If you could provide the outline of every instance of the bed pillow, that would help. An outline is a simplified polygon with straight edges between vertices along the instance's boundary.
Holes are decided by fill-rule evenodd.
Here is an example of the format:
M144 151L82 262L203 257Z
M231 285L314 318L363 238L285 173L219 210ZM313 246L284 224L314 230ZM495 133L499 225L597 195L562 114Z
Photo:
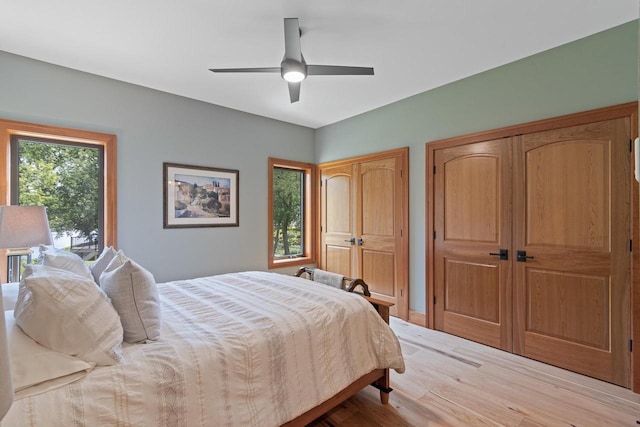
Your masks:
M95 282L99 285L99 279L102 272L104 271L116 254L116 251L111 247L105 247L99 257L88 267L91 273Z
M151 273L133 261L125 257L120 250L100 277L100 286L110 299L120 318L124 333L124 341L131 343L143 342L158 339L160 333L161 315L159 296L155 280Z
M7 337L11 366L12 381L16 399L34 395L68 384L83 377L94 367L94 363L88 363L77 358L50 350L39 344L23 332L17 325L15 321L13 311L6 311L4 315L7 329Z
M124 253L122 250L118 250L114 255L108 264L103 270L101 274L104 273L114 270L119 267L123 265L125 262L129 260L129 259Z
M17 323L24 332L39 343L52 350L72 356L97 365L113 365L123 361L121 349L123 333L119 317L108 298L92 279L62 270L42 265L32 265L25 268L24 276L20 284L14 315Z
M89 268L81 257L76 254L69 251L41 245L40 248L39 264L64 270L86 277L93 279L93 276Z

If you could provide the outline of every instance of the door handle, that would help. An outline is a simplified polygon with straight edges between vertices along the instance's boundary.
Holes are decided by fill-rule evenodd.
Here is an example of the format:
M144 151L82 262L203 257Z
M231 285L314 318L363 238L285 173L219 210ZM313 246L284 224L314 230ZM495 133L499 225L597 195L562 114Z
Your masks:
M362 246L364 242L362 238L358 238L358 241L357 239L358 246Z
M521 250L517 251L517 262L525 262L529 259L534 259L534 256L527 256L526 251L522 251Z
M499 249L499 252L497 253L489 253L489 255L494 256L499 256L499 259L502 260L508 260L508 249Z
M352 245L356 244L355 243L355 237L351 237L350 239L346 240L343 241L350 243Z

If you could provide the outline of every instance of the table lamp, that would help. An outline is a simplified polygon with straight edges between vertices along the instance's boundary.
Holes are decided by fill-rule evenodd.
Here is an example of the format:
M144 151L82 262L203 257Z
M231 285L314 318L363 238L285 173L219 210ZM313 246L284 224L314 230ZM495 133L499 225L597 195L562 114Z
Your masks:
M0 249L29 248L41 244L53 244L46 210L44 206L31 206L7 205L5 206L0 206Z
M41 206L31 206L7 205L5 206L0 206L0 249L25 249L26 253L31 254L30 248L39 244L52 244L52 239L45 207ZM26 254L23 250L22 254Z

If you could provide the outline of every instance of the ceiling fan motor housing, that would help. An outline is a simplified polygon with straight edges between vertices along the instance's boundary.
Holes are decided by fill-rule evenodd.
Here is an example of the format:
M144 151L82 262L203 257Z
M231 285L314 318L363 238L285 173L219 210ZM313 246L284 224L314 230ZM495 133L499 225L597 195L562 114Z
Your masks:
M305 79L307 75L307 67L306 63L296 61L292 59L285 59L281 63L281 75L284 80L291 82L299 82Z

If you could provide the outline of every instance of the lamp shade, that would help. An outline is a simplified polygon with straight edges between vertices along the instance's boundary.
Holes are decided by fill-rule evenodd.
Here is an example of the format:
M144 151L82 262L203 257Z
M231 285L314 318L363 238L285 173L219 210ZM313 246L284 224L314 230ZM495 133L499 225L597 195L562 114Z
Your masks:
M41 206L29 206L8 205L4 206L0 206L0 249L27 248L35 246L39 244L53 244L45 207Z
M9 409L13 401L14 393L12 384L11 375L6 329L5 317L1 314L0 319L0 420L2 419ZM2 298L2 286L0 286L0 307L3 303Z

